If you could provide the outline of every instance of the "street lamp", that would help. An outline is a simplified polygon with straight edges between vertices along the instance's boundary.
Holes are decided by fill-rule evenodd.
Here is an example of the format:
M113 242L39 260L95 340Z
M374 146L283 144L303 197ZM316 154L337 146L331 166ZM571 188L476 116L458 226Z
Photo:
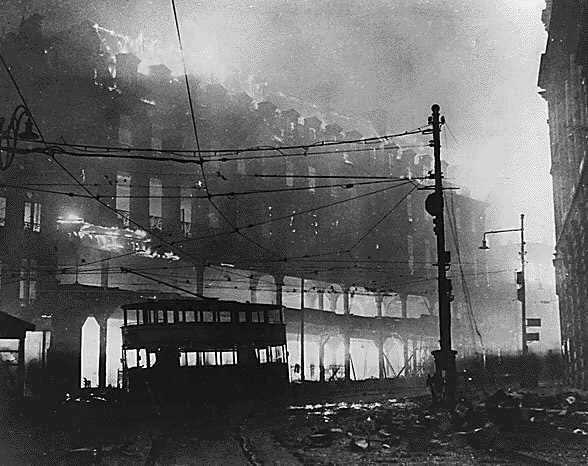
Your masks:
M8 127L4 130L5 119L0 117L0 170L5 170L9 168L13 161L15 154L20 151L17 147L19 140L36 141L41 137L33 131L34 121L28 108L23 105L18 105L13 112L9 120ZM21 132L21 125L26 116L24 127L24 131Z
M525 279L525 254L524 227L524 214L520 214L520 220L521 224L520 228L487 231L483 233L482 243L479 249L487 250L490 249L487 244L486 237L487 235L500 233L520 231L520 250L519 254L521 258L521 271L517 273L517 284L522 285L517 291L517 298L521 303L522 323L521 321L522 329L522 349L523 355L527 355L528 349L526 331L526 302Z

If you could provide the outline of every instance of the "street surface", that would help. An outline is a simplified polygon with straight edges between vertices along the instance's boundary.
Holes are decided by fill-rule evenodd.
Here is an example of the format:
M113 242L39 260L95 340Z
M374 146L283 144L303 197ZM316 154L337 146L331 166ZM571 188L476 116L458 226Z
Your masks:
M455 415L430 407L430 399L422 389L399 389L392 393L365 393L332 395L329 399L310 399L301 390L289 399L193 406L162 406L135 408L84 401L62 404L48 416L41 415L41 409L28 410L21 414L3 410L0 431L1 465L52 465L56 464L153 465L173 464L184 465L328 464L398 464L495 465L588 464L588 398L582 393L562 390L545 392L497 391L491 395L470 394L470 403L460 403Z

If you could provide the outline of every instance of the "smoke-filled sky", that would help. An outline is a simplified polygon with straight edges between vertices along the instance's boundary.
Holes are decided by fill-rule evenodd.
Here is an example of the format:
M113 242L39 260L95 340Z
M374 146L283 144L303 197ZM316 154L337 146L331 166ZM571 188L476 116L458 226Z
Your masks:
M208 1L176 0L188 61L201 71L222 77L236 68L265 78L272 88L331 108L341 113L363 116L376 108L389 111L389 129L393 131L411 129L425 124L433 103L439 103L448 125L442 138L444 145L442 156L453 165L452 179L479 199L489 201L492 206L488 228L517 228L519 212L527 213L529 240L553 242L551 187L546 106L537 93L537 74L540 57L545 48L546 34L540 19L545 0L255 0ZM178 50L170 0L4 0L3 15L0 24L8 31L18 26L22 14L42 13L47 29L59 29L71 22L87 19L124 34L157 40L163 50Z

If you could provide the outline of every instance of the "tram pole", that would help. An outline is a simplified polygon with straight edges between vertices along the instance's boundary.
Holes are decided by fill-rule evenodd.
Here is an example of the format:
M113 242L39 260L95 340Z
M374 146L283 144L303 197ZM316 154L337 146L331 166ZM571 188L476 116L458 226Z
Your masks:
M304 318L305 311L304 309L305 305L304 298L304 278L301 278L301 293L300 297L301 301L300 318L300 375L300 379L303 383L305 380L305 364L304 341L304 327L305 323Z
M520 213L520 239L521 245L520 249L521 265L521 288L522 290L517 297L521 302L521 310L522 326L521 330L522 334L522 353L525 357L528 353L528 348L526 328L527 324L526 319L526 291L525 268L525 244L524 233L524 214Z
M433 113L429 118L429 123L432 127L431 131L433 138L429 144L434 149L434 173L430 175L435 181L434 192L426 198L426 211L433 216L434 230L437 240L438 300L439 304L439 315L440 349L432 352L435 362L435 377L434 382L443 404L450 409L455 408L456 398L457 378L455 358L457 352L452 350L451 329L451 312L450 303L452 299L452 287L451 280L447 278L447 272L450 267L451 260L449 251L445 249L443 178L441 159L441 146L440 139L441 127L445 120L440 114L440 105L434 104L431 108Z

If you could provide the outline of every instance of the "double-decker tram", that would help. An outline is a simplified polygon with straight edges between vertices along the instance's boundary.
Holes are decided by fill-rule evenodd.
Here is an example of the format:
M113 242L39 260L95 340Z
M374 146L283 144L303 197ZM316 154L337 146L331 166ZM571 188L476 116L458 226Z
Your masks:
M288 382L288 370L286 344L286 333L282 306L276 305L244 303L209 299L175 299L145 301L123 305L123 325L122 330L123 352L123 387L137 399L179 401L200 396L210 397L221 396L241 397L254 396L269 392L278 393L286 389Z

